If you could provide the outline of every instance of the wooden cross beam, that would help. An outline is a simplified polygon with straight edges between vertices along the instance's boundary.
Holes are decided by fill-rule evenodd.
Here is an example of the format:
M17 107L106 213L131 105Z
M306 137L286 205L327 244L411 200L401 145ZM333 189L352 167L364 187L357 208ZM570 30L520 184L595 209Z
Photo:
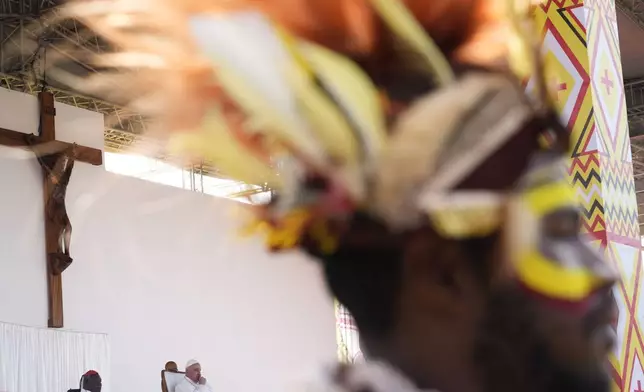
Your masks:
M47 263L48 305L48 327L53 328L60 328L64 327L63 308L62 281L61 272L72 262L65 249L65 255L61 254L61 239L65 230L61 223L61 219L67 222L67 230L65 235L71 236L71 225L68 220L64 204L65 191L67 183L61 183L61 179L58 174L54 172L54 165L46 162L62 162L60 158L65 158L68 181L75 160L95 165L102 165L102 154L101 150L58 141L55 134L55 116L54 97L50 92L44 91L38 95L40 106L40 135L29 135L19 132L0 128L0 145L28 149L35 153L41 165L43 174L43 199L45 214L44 226L45 234L45 252ZM61 265L61 255L66 259L69 263ZM57 213L52 213L52 208L61 210ZM73 150L73 157L69 154Z

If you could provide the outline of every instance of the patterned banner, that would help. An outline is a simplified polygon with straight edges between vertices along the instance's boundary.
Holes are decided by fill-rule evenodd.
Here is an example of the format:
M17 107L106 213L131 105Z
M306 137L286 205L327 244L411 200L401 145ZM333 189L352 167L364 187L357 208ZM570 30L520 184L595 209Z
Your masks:
M644 304L640 305L641 245L624 93L615 5L611 0L546 0L535 12L534 16L542 34L546 61L552 81L557 86L556 99L564 120L572 130L573 142L570 170L570 178L576 189L585 214L585 230L589 236L589 241L605 254L608 260L622 272L623 282L613 291L620 311L616 329L618 344L611 360L615 390L643 392L644 372L642 365L642 334L640 325L644 325Z

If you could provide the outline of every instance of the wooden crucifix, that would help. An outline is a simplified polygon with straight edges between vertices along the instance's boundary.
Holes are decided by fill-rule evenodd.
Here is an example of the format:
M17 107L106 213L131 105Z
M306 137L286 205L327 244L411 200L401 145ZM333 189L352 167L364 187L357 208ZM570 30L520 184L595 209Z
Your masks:
M40 130L39 135L29 134L0 128L0 145L29 149L33 151L41 167L43 175L43 196L44 210L45 252L47 264L48 308L48 327L53 328L60 328L64 327L62 284L62 272L71 264L72 260L69 251L71 236L71 224L67 215L65 204L66 189L69 182L75 161L79 161L95 165L102 165L102 154L101 150L58 141L55 134L55 111L53 94L44 90L38 95L40 110Z

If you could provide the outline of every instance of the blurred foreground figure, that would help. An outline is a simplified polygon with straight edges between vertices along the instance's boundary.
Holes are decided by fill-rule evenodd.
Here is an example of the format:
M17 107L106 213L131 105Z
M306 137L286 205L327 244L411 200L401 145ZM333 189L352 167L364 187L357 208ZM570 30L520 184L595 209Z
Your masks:
M151 117L184 153L212 161L229 175L252 184L267 184L277 195L268 206L254 207L257 226L272 250L301 249L320 261L329 290L354 315L368 362L363 365L340 366L327 375L323 391L360 392L410 392L429 389L445 392L608 392L607 357L614 342L611 324L615 311L610 293L617 276L581 239L581 218L565 171L569 136L551 103L536 45L531 40L528 3L519 1L447 0L261 0L253 1L107 0L73 2L68 11L117 44L122 52L96 59L101 66L116 70L80 84L91 93L118 100ZM217 25L228 16L233 19L251 9L262 14L267 33L249 40L253 32L243 28L223 45ZM254 53L253 39L274 46L273 56L257 63L234 64L228 55L232 51ZM535 79L536 91L528 97L520 81L527 75Z

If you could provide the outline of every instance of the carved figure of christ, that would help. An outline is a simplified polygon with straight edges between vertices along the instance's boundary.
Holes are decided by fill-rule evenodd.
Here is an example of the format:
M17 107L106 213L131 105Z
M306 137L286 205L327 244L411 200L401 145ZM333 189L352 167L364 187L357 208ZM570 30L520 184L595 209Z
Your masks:
M62 273L72 262L69 245L71 240L71 223L67 215L65 203L66 190L76 160L98 166L102 165L102 150L63 142L56 140L55 129L55 111L53 94L44 90L38 95L40 110L40 135L26 134L19 132L0 128L0 145L12 147L29 149L33 151L41 167L43 175L43 205L44 211L45 253L47 265L48 320L49 328L62 328L64 324L62 286Z

